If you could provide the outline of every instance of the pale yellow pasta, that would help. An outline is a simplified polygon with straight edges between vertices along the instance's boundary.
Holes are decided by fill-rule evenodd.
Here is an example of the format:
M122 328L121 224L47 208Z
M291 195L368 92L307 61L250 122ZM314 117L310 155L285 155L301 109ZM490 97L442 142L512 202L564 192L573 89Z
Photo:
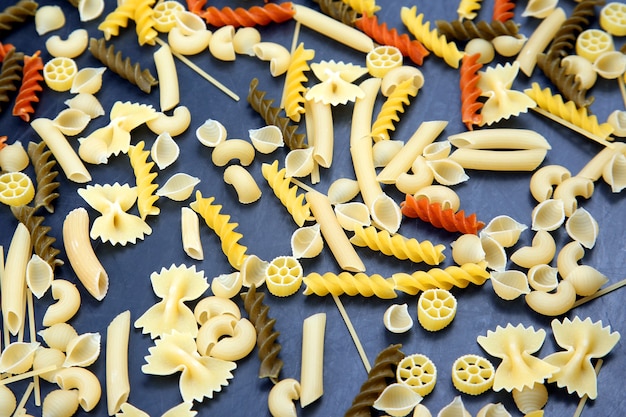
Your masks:
M451 159L459 163L463 168L468 169L499 171L532 171L538 167L545 158L547 151L546 149L514 150L507 150L503 151L461 148L454 151L450 156Z
M90 371L84 368L76 367L65 368L57 372L55 379L57 383L62 389L69 390L76 389L78 392L79 404L84 411L90 411L96 406L100 399L101 395L101 386L97 377Z
M533 32L525 44L520 51L516 59L520 66L521 71L527 76L530 77L537 62L537 55L544 51L556 34L559 29L561 29L563 23L566 19L566 15L563 9L559 7L555 9L546 17L542 21Z
M243 318L239 319L229 314L223 314L210 319L202 325L198 331L196 342L199 353L204 356L210 356L218 359L230 361L236 361L244 358L253 350L256 344L256 331L253 324L247 319Z
M601 177L606 166L609 164L616 154L624 153L626 150L626 145L620 142L616 142L610 147L605 147L592 158L579 172L575 177L580 177L587 178L593 181L597 180Z
M284 143L282 131L276 125L267 125L257 129L249 129L248 131L250 140L257 151L264 154L268 154L274 151L278 148L284 146Z
M350 231L354 231L356 226L365 227L371 225L370 211L365 204L358 202L350 202L346 203L339 203L334 206L334 210L338 220L343 229Z
M261 196L261 191L253 177L246 169L239 165L230 165L225 170L223 176L225 183L233 186L237 194L239 202L243 204L249 204L258 200Z
M38 7L35 16L35 29L40 36L51 31L61 28L65 25L65 16L60 6L47 6L42 6Z
M221 298L228 299L233 297L238 294L243 286L243 275L238 271L228 274L222 274L214 277L211 283L211 287L212 291L216 296Z
M415 407L418 404L422 401L423 397L417 393L409 386L403 383L392 383L386 387L374 402L372 407L394 416L401 416L406 415L412 411Z
M458 184L467 181L469 178L462 166L449 158L441 158L443 159L431 160L427 160L426 164L432 171L435 181L440 184L449 186Z
M546 264L538 264L529 269L527 274L529 286L536 290L548 292L556 289L558 282L558 269Z
M53 120L53 125L61 131L65 135L74 136L82 132L86 127L92 118L80 110L76 109L68 108L61 111Z
M11 390L4 385L0 385L0 413L8 416L12 414L17 406L17 402L15 396Z
M202 245L199 230L199 219L196 213L188 207L181 207L181 221L182 243L185 253L192 258L198 260L204 260Z
M177 173L173 175L156 191L156 195L163 196L175 201L183 201L190 197L195 187L200 181L200 179L184 173Z
M491 41L493 45L496 52L501 55L505 57L511 57L517 55L524 45L527 40L526 36L518 34L517 36L505 35L501 35L496 37Z
M40 347L36 350L33 362L33 370L39 373L39 377L49 382L54 383L54 377L57 371L62 368L62 366L65 360L65 355L60 349ZM53 367L53 370L44 372L40 372L41 370L50 368L48 367Z
M577 265L564 279L572 284L577 295L585 297L595 295L608 280L606 276L596 269L588 265Z
M231 315L237 319L241 319L241 312L236 303L228 298L216 295L214 296L209 296L201 299L196 305L194 309L194 316L198 324L201 326L206 323L210 319L222 315Z
M372 146L373 142L371 136L365 136L351 141L350 151L356 177L363 200L370 210L373 203L377 197L383 193L382 189L376 177L376 173L373 162Z
M574 213L578 206L577 197L582 197L587 199L591 197L594 191L594 183L590 179L578 176L574 176L567 179L557 186L554 192L554 198L562 200L564 204L565 215L569 217Z
M153 12L152 17L154 21L154 29L165 34L177 25L177 21L176 16L185 12L184 6L176 1L169 0L167 1L159 1L153 8Z
M102 74L106 71L106 67L93 68L87 67L78 71L76 75L72 81L72 85L70 89L70 93L75 94L81 93L90 94L94 94L99 91L102 85Z
M78 392L75 390L67 390L57 389L49 392L44 398L41 411L42 411L42 416L51 417L66 417L75 415L75 414L78 409L79 405Z
M44 80L47 86L51 88L52 90L60 92L68 91L70 89L72 81L78 70L76 63L73 59L63 56L58 57L50 60L44 65L43 72Z
M526 302L531 309L538 313L548 316L558 316L564 314L572 308L576 300L576 293L575 288L572 283L566 280L561 280L558 285L555 292L532 291L525 296Z
M153 144L150 150L150 155L152 159L157 165L160 170L162 170L174 163L178 158L180 154L180 149L177 143L173 139L169 133L166 132L159 135Z
M26 286L25 279L26 269L28 261L31 257L32 249L31 237L27 227L22 223L18 223L13 235L8 251L2 279L1 306L5 325L9 330L12 335L16 335L20 329L24 325L25 315L25 297L24 290Z
M523 17L531 16L537 18L543 19L553 11L558 3L558 0L529 0L527 5L522 14Z
M91 181L91 176L74 150L62 133L54 125L52 120L44 118L39 118L32 121L30 125L46 144L65 173L68 179L74 182L81 183L85 183Z
M550 263L556 254L556 244L554 239L548 231L542 230L538 230L533 238L531 246L525 246L518 249L511 255L510 259L516 264L526 268L530 268L536 265Z
M104 10L104 0L80 0L77 7L79 13L80 21L83 22L94 20L100 16Z
M57 35L52 36L46 40L45 46L49 54L54 57L61 57L74 58L82 54L87 48L89 38L87 30L83 29L76 29L71 32L65 40L62 39Z
M105 114L105 112L102 106L99 101L94 95L82 93L75 96L71 99L67 100L64 102L69 108L81 110L84 113L89 115L91 119L96 118Z
M159 81L159 87L160 107L162 112L172 109L177 106L180 100L179 93L179 82L175 64L171 49L167 44L163 44L153 55Z
M87 291L99 301L103 299L107 292L108 288L108 275L95 254L89 236L89 219L87 211L83 208L77 208L68 213L63 224L63 239L66 252L72 268Z
M452 253L452 257L455 263L459 265L467 263L477 263L485 260L486 254L482 247L480 238L478 235L466 233L468 234L463 234L453 242L451 243Z
M191 122L191 115L189 110L186 106L180 105L174 109L172 116L169 116L161 112L157 112L154 118L146 122L149 129L154 133L158 135L166 132L173 136L177 136L184 132L189 126Z
M285 158L285 172L284 174L287 179L294 177L296 178L311 175L312 179L317 165L313 158L313 154L314 148L310 146L303 149L295 149L290 151Z
M256 57L264 61L270 61L270 72L272 76L276 77L285 73L287 70L291 61L291 55L288 49L278 43L270 42L259 42L253 46L253 51Z
M11 342L5 346L0 357L0 372L15 374L20 374L29 370L33 363L35 351L41 345L37 342L33 342L29 343L25 342Z
M404 65L390 70L383 78L381 84L381 91L384 96L387 97L392 94L396 87L409 79L413 80L413 87L417 90L421 89L424 84L424 78L422 72L416 67Z
M565 180L571 177L570 171L566 168L560 165L547 165L538 169L532 176L530 182L530 191L536 201L540 203L552 197L553 193L553 187L557 186Z
M192 410L193 402L187 401L171 408L164 413L161 417L193 417L197 415L196 411Z
M313 148L313 158L321 167L328 168L331 166L333 157L334 141L333 122L331 108L330 104L325 104L321 101L313 100L309 102L310 107L306 114L313 119L313 135L307 137L312 138Z
M328 189L327 194L331 204L339 204L349 202L359 194L359 189L358 184L355 180L346 178L340 178L332 182Z
M326 321L326 313L318 313L306 318L303 323L302 352L302 358L300 382L300 403L301 407L305 407L315 401L322 396L324 391L323 382L324 340Z
M54 278L54 274L51 266L37 254L33 254L27 264L25 276L26 278L26 284L29 290L39 299L42 297L50 286L52 281Z
M404 333L410 330L413 325L413 320L408 311L408 306L405 302L404 304L393 304L387 308L383 316L383 324L387 330L393 333Z
M297 412L294 402L300 398L301 387L298 381L292 378L287 378L281 380L272 387L268 396L268 407L270 414L274 417L297 417Z
M78 335L75 329L70 324L63 322L58 322L38 332L38 334L50 348L65 352L69 341L77 337Z
M211 55L215 58L224 61L234 61L236 57L233 41L233 38L235 34L235 28L231 25L226 25L216 30L213 34L208 44Z
M458 148L475 149L519 149L523 150L538 149L551 149L549 142L539 133L535 131L526 129L498 128L486 129L469 131L453 135L448 137L449 142Z
M293 19L305 26L358 51L366 53L375 48L374 43L372 39L357 29L349 26L322 13L301 5L293 4L292 6L295 11Z
M372 222L375 226L392 234L396 233L400 226L402 215L399 205L390 197L387 194L383 193L376 197L369 208L371 214Z
M126 402L120 405L120 411L115 414L116 417L150 417L149 415L141 410L130 404Z
M524 294L528 294L530 290L527 277L524 272L516 270L506 270L502 271L493 271L491 274L491 279L492 287L497 296L505 300L513 300Z
M207 49L208 46L212 37L212 32L206 29L192 32L191 34L184 34L182 30L178 27L173 27L168 34L168 44L172 51L185 56L190 55L195 55Z
M123 403L125 403L130 393L130 385L128 375L128 358L130 327L130 311L126 310L115 317L110 323L107 328L106 359L106 384L107 406L108 415L111 416L119 411Z
M488 235L500 243L504 247L511 247L517 243L522 232L527 229L527 226L517 221L509 215L499 215L490 220L489 223L481 230L481 235Z
M254 46L261 42L261 35L259 31L254 27L240 27L235 33L233 37L233 46L236 53L249 55L250 56L255 56Z
M377 168L381 167L385 167L392 159L397 153L401 151L404 145L404 142L399 140L386 140L376 142L373 146L373 154L374 166Z
M597 78L597 74L594 70L593 65L589 60L579 55L569 55L561 59L561 66L564 68L567 75L574 75L576 81L580 82L580 88L589 89L595 85Z
M8 172L15 172L22 171L27 168L30 163L29 157L20 140L17 140L9 145L5 146L0 154L0 170Z
M460 207L460 199L456 192L449 187L440 185L431 185L422 188L414 194L415 199L423 198L427 198L430 203L439 203L443 209L451 209L456 212Z
M86 367L94 363L98 359L100 352L101 337L99 333L84 333L69 340L66 349L66 357L62 367L70 367L75 366Z
M350 147L356 145L357 141L367 136L371 135L371 128L374 105L382 82L379 78L369 78L362 82L359 86L365 93L364 98L357 98L354 105L353 110L350 137Z
M472 38L466 45L464 53L468 55L472 55L477 53L481 55L477 61L477 62L483 64L488 64L494 59L495 53L494 47L492 43L484 39L480 38Z
M251 143L241 139L229 139L220 143L213 149L212 156L212 162L217 166L224 166L233 160L238 160L242 166L247 166L251 164L255 155L255 150Z
M76 314L80 306L80 294L76 286L68 281L60 279L54 279L51 285L52 296L57 302L49 306L46 311L43 318L43 325L47 327L58 323L62 323L66 322Z
M433 142L448 124L446 121L429 121L421 124L404 146L389 162L381 172L377 175L376 180L386 184L394 184L401 173L405 173L410 169L412 164L417 157L421 155L425 147Z
M597 222L589 212L580 206L574 212L566 221L565 226L567 233L572 239L581 243L585 248L590 249L594 247L599 231L599 227Z
M323 236L332 253L342 269L353 272L361 272L365 270L365 267L340 225L326 196L316 191L310 191L306 193L306 199L310 206L311 211L319 224Z

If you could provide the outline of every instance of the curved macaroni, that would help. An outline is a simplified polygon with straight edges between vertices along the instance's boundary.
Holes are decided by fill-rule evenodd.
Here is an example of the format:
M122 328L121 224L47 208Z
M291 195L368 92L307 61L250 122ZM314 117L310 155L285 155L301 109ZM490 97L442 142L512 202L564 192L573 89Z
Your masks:
M97 377L90 371L84 368L76 367L70 367L59 370L55 376L55 380L62 389L67 390L76 389L78 393L79 404L83 410L90 411L96 406L100 399L101 395L101 386Z
M536 201L540 203L551 198L553 194L553 187L557 186L565 180L571 177L570 171L566 168L560 165L548 165L538 169L532 176L530 182L530 191Z
M276 77L283 74L288 70L291 60L291 55L285 47L277 43L271 42L259 42L254 45L252 49L256 57L264 61L270 61L270 72L272 76Z
M173 136L177 136L184 132L189 127L191 120L191 115L189 109L185 106L176 106L171 117L161 112L157 112L155 117L152 119L147 121L146 124L151 131L156 134L159 135L166 132Z
M199 353L204 356L209 356L223 360L234 361L242 359L248 355L254 348L256 343L256 331L251 322L244 318L240 319L228 314L224 314L212 318L208 320L202 325L198 331L196 342Z
M574 176L567 179L557 186L554 192L554 198L563 200L565 215L569 217L575 212L578 206L577 197L582 197L588 199L591 197L594 191L594 182L590 179L578 176Z
M467 263L460 266L450 266L443 269L437 268L433 268L428 271L417 271L411 274L405 273L396 273L392 275L391 279L394 289L412 295L416 295L419 291L423 291L433 288L439 288L449 290L453 287L465 288L471 283L478 285L482 285L489 277L489 272L486 270L487 266L487 262L483 261L478 263Z
M51 287L52 297L58 301L48 307L44 315L42 322L44 326L48 327L58 323L62 323L66 322L76 314L80 306L81 300L80 294L75 285L65 280L59 279L58 278L52 281Z
M533 238L531 246L525 246L518 249L510 256L511 261L520 266L527 268L537 265L550 263L556 253L556 244L554 239L548 231L544 230L538 230Z
M227 25L216 30L211 37L208 44L209 50L212 56L223 61L234 61L236 57L233 42L233 38L235 34L235 30L233 26Z
M268 396L268 408L272 416L277 417L297 417L297 413L294 401L299 399L301 388L299 382L292 378L288 378L280 381L273 386Z
M220 143L214 147L211 158L213 163L217 166L224 166L233 160L238 160L242 166L247 166L251 164L255 155L255 150L251 143L241 139L229 139Z
M183 33L182 29L175 27L168 32L168 43L172 51L184 55L195 55L205 50L209 45L210 41L212 38L212 33L208 30L195 31L188 35Z

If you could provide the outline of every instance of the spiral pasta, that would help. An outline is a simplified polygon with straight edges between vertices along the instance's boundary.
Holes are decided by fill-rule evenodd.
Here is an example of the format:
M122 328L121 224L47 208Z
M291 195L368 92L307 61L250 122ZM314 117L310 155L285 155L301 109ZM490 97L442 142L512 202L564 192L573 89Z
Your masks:
M496 37L505 35L510 36L516 36L518 33L518 24L511 20L505 22L495 21L490 22L484 21L475 22L470 20L458 21L454 21L436 20L437 30L450 41L456 40L463 41L478 38L484 39L490 41Z
M268 182L274 193L292 216L294 220L299 227L303 226L305 221L311 216L309 205L307 202L304 202L304 194L297 195L298 186L294 186L290 187L290 179L285 177L286 168L278 170L278 162L277 160L270 164L262 164L262 175Z
M23 60L24 54L21 52L16 52L15 48L11 48L5 56L0 69L0 111L2 110L1 105L10 101L9 93L17 90L16 84L21 78L22 66L19 62Z
M40 56L40 51L37 52L31 56L25 56L23 70L22 83L19 89L14 105L12 114L19 117L26 122L30 122L30 115L35 112L32 103L39 101L37 93L43 90L41 83L43 77L40 72L43 70L43 62Z
M207 8L201 15L207 23L213 26L220 27L230 25L237 27L249 27L258 25L263 26L273 23L281 23L290 20L293 16L295 12L291 6L291 2L286 2L278 4L269 3L262 6L253 6L249 9L239 8L233 9L229 7L225 7L221 9L212 6Z
M13 5L6 7L0 14L0 31L9 31L17 24L23 23L30 17L34 16L38 7L38 3L31 0L21 0Z
M359 392L353 400L351 406L345 413L345 417L354 417L371 415L371 408L376 400L388 385L390 381L395 381L396 375L396 370L399 363L404 359L405 355L401 350L402 344L394 344L387 347L378 354L365 382L361 386Z
M105 40L101 38L100 39L90 38L89 50L95 58L100 61L112 71L124 79L137 86L148 95L151 91L152 87L158 83L154 76L150 73L149 69L142 69L138 63L133 64L129 57L124 58L121 51L115 51L115 47L111 45L107 47Z
M590 115L585 107L578 107L574 101L564 101L560 94L553 94L548 86L542 90L538 83L534 82L531 89L524 90L524 93L533 99L541 109L545 110L556 116L598 136L607 139L613 131L613 127L607 123L599 124L596 115Z
M305 74L310 68L307 61L312 60L315 54L315 50L304 49L304 44L300 43L296 49L292 54L291 61L287 70L283 95L283 103L286 115L295 122L299 122L301 116L304 112L304 92L307 90L304 84L308 79Z
M127 27L128 23L128 20L134 18L134 11L137 5L135 1L127 1L120 4L110 13L109 13L99 25L97 29L103 32L104 39L109 40L111 36L118 36L120 27Z
M359 16L359 13L341 0L314 0L317 4L318 2L321 12L330 17L341 22L350 27L354 27L356 21Z
M432 203L426 198L416 198L409 194L407 194L404 202L401 203L401 209L404 216L415 218L419 217L422 220L429 223L438 228L443 228L450 232L456 232L476 234L484 225L484 222L477 220L475 212L466 217L464 210L456 211L450 208L444 210L440 203L436 202Z
M584 29L590 25L590 18L595 17L595 6L603 4L605 0L583 0L576 5L569 17L565 20L556 33L548 49L548 54L559 57L564 57L574 50L577 37Z
M424 17L423 13L417 14L417 7L413 6L412 8L402 7L401 12L401 19L407 28L427 49L431 51L437 56L444 59L447 64L454 68L458 68L463 53L459 51L455 43L451 42L447 42L445 36L439 34L436 28L430 30L430 22L423 22Z
M387 279L377 274L369 275L359 272L354 274L347 272L342 272L338 274L329 272L322 275L318 273L311 273L304 277L303 281L306 286L304 293L306 295L314 294L320 296L324 296L330 294L337 296L344 294L351 296L360 295L366 297L370 297L375 296L382 299L390 299L398 297L394 290L394 283L389 279Z
M354 230L355 234L349 241L358 247L369 247L370 249L379 251L388 256L393 256L400 260L404 260L408 259L415 263L424 262L430 265L439 265L445 258L443 251L446 246L442 244L434 245L430 241L426 240L421 242L413 238L409 239L399 234L390 235L386 230L379 231L373 226L365 228L359 225L355 225Z
M159 215L160 209L153 204L160 198L154 194L159 185L153 182L157 176L157 172L150 172L155 162L146 162L150 152L144 149L145 143L142 141L134 145L129 147L128 154L131 166L133 169L136 180L137 188L137 204L141 219L145 220L148 215Z
M588 107L593 101L594 97L586 97L587 89L581 86L580 80L576 78L575 74L568 74L566 66L561 65L561 60L554 54L544 54L542 53L537 55L537 65L562 94L566 100L573 101L577 107Z
M36 181L36 190L34 200L35 212L39 207L43 207L50 213L54 213L53 201L60 195L55 190L59 187L60 183L54 179L60 174L55 168L57 163L55 159L50 160L51 152L47 147L44 141L41 141L37 144L29 141L27 151L35 171Z
M268 378L274 383L278 382L280 372L283 366L283 362L278 356L282 348L277 339L281 334L274 329L276 319L269 317L269 307L263 303L265 293L257 291L253 283L247 292L241 293L241 297L244 304L244 308L248 314L250 321L254 325L257 335L257 343L258 355L261 362L259 372L259 378Z
M514 0L495 0L494 3L492 15L492 20L495 21L505 22L509 20L513 19L514 15L515 4Z
M468 130L473 130L473 125L480 125L482 122L482 117L479 111L483 107L483 103L477 99L482 95L482 91L478 86L478 82L480 78L478 71L482 68L482 64L477 61L480 59L480 53L470 55L465 55L461 62L460 72L461 108L462 120Z
M191 208L204 218L206 223L216 234L220 238L222 251L227 257L229 262L235 269L239 270L243 264L248 255L246 254L247 248L237 242L244 236L234 230L239 224L229 222L231 216L220 213L222 206L213 204L215 197L203 198L200 191L196 191L196 200L190 204Z
M136 24L136 31L138 38L139 44L142 45L146 44L153 45L155 44L155 39L158 35L158 33L154 28L155 22L152 16L153 12L152 6L153 6L156 0L139 0L135 6L133 17ZM125 3L132 3L130 0Z
M405 34L400 35L395 28L389 29L386 23L379 24L376 15L364 15L355 21L356 26L369 36L376 42L382 45L387 45L394 46L399 49L403 56L409 57L411 61L418 65L422 65L424 58L430 53L419 40L412 40Z
M53 270L57 266L63 265L63 260L56 258L60 251L52 246L56 240L48 234L51 228L43 225L44 217L35 215L36 208L23 205L16 207L10 207L15 218L26 226L29 231L31 236L31 240L35 253L49 264Z
M474 19L477 15L477 13L481 7L482 0L460 0L459 5L457 9L457 13L459 20L467 19L470 20Z
M390 140L389 131L395 131L394 123L400 120L398 113L404 113L404 107L410 103L409 97L415 97L420 89L415 84L413 78L408 78L396 86L383 104L380 111L375 120L372 126L371 133L372 138L377 142L380 140Z
M357 12L364 15L373 16L381 7L376 5L375 0L341 0L347 4Z
M290 118L280 117L281 108L272 106L274 100L269 99L265 99L266 92L258 89L258 78L253 78L250 84L247 100L253 109L260 114L266 124L277 126L281 130L285 144L291 149L298 149L307 147L304 134L296 133L298 126L291 124Z
M419 292L434 288L449 290L453 287L464 288L470 284L481 285L489 278L489 272L486 270L488 262L482 261L478 263L466 263L460 266L449 266L444 269L438 268L433 268L428 271L417 271L411 274L405 273L396 273L392 275L391 280L393 281L395 290L414 295Z

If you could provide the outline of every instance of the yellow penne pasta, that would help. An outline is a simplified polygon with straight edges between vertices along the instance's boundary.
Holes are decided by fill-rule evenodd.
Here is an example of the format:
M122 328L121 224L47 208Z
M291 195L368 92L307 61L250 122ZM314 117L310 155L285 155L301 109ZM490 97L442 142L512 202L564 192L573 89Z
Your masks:
M301 407L305 407L315 401L322 396L324 390L323 381L324 338L326 322L326 313L318 313L305 319L303 323L302 352L302 359L300 383L301 387L300 394L300 403Z
M179 93L179 86L178 77L174 60L171 49L168 45L164 44L153 55L159 81L159 87L160 105L161 111L165 111L170 110L176 106L180 102Z
M27 227L22 223L18 223L12 238L8 251L2 279L2 313L5 325L9 330L12 335L16 335L24 324L25 316L25 295L24 291L25 287L26 269L32 250L31 237Z

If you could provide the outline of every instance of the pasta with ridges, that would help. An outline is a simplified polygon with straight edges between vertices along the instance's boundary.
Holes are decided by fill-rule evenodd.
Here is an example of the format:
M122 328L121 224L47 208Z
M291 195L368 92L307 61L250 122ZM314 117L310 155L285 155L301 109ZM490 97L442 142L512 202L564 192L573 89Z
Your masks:
M148 162L147 159L150 152L144 149L144 140L134 145L130 146L128 152L130 163L135 175L137 188L137 204L142 221L149 215L158 215L161 210L153 204L160 198L155 193L159 185L153 182L157 176L157 172L150 172L155 162Z
M0 70L0 112L3 103L7 103L10 99L9 94L12 92L17 90L17 82L22 79L22 72L23 66L19 63L23 61L24 55L22 52L18 52L13 48L8 51L3 60Z
M466 217L464 210L456 211L450 208L444 209L439 202L430 203L428 198L416 198L409 194L407 194L404 202L401 203L401 209L404 216L415 218L418 217L422 220L429 223L438 228L443 228L451 232L456 232L476 234L484 225L484 222L478 221L475 212Z
M53 202L60 195L55 190L59 187L60 183L55 180L59 173L55 168L57 164L56 160L49 158L52 154L43 140L38 143L29 142L27 149L28 154L35 171L36 181L36 190L34 200L34 208L44 207L50 213L54 212Z
M360 295L366 297L370 297L375 296L382 299L389 299L396 298L397 294L394 290L394 283L378 274L370 275L359 272L354 274L347 272L342 272L338 274L329 272L322 274L313 272L307 275L302 279L306 287L304 294L308 295L314 294L320 296L324 296L330 294L337 296L345 294L351 296Z
M460 72L461 106L462 120L468 130L473 130L473 125L482 125L482 117L479 112L484 104L477 99L481 96L482 91L477 85L480 77L477 72L482 68L482 64L478 62L481 57L479 53L478 54L466 55L462 58Z
M246 9L240 7L233 9L229 7L225 7L221 9L211 6L200 14L206 21L209 24L216 27L221 27L229 25L236 27L264 26L273 23L281 23L289 20L293 17L294 11L291 6L291 2L283 2L285 3L275 4L271 3L267 4L262 7L256 6Z
M329 16L338 21L339 21L348 26L354 26L356 21L360 14L349 5L340 0L314 0L315 3L319 4L321 12L328 16Z
M38 8L38 4L36 1L28 0L20 0L13 5L6 7L0 14L0 31L9 31L15 26L24 22L29 18L34 16Z
M390 279L394 282L395 290L414 295L421 291L433 288L439 288L449 290L453 287L464 288L470 284L481 285L489 278L489 273L486 269L488 264L484 261L477 263L466 263L460 266L453 265L443 269L439 268L433 268L428 271L417 271L411 274L405 273L394 273Z
M292 54L291 61L287 70L285 81L283 96L283 105L285 110L285 114L294 121L299 123L301 115L304 113L304 92L307 90L304 84L308 79L305 73L310 70L308 62L314 59L315 51L310 49L304 49L304 44L300 43L296 49Z
M30 115L34 112L33 103L40 101L36 93L43 91L41 83L44 79L40 72L43 70L43 62L40 56L40 51L36 51L32 56L25 56L24 59L22 82L19 89L12 112L14 116L18 116L26 122L30 122Z
M518 24L511 20L505 22L495 21L490 22L484 21L475 22L470 20L460 21L454 21L436 20L437 30L450 41L464 41L477 38L484 39L490 41L499 36L507 35L508 36L517 36L518 32Z
M371 135L375 141L390 139L389 132L395 130L394 122L400 121L399 113L403 113L406 107L409 103L409 97L415 97L420 89L415 86L413 79L408 78L396 86L383 104L381 109L372 126Z
M52 228L43 224L45 217L35 215L36 209L29 206L10 207L15 218L26 225L31 235L31 239L35 253L47 262L51 266L53 270L58 266L63 265L63 261L56 256L61 252L52 246L56 239L48 234Z
M283 205L292 216L295 222L298 226L302 227L305 221L310 219L310 211L309 204L304 201L304 194L297 195L298 186L290 186L290 179L285 177L286 167L278 171L278 162L277 160L270 164L262 164L262 174L272 189Z

